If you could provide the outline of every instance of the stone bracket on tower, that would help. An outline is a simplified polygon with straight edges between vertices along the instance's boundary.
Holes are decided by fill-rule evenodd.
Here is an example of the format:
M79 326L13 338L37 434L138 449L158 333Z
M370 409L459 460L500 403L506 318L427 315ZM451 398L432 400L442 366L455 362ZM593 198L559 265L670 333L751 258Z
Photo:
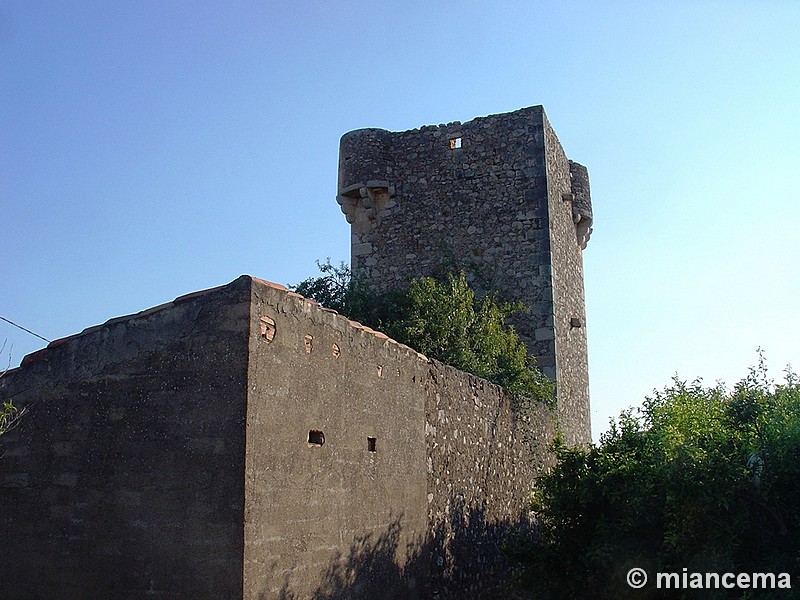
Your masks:
M372 230L379 224L381 220L391 215L393 210L397 205L394 185L387 181L377 180L371 180L364 183L357 183L343 188L336 197L337 201L348 222L352 225L352 233L360 236Z
M587 245L592 232L593 217L588 174L587 168L573 161L569 161L571 192L567 195L572 204L573 221L575 225L578 246L583 250Z
M574 213L573 217L576 227L577 240L579 247L583 250L586 248L592 232L592 219L578 213Z

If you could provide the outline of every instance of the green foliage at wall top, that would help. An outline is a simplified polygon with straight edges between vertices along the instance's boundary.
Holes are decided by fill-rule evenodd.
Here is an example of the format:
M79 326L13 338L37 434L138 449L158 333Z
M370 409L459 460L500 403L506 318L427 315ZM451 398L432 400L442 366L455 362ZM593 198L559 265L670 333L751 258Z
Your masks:
M328 262L318 263L322 277L307 279L294 287L295 291L324 305L378 330L428 356L467 372L480 376L500 385L515 395L519 401L528 398L551 404L553 397L553 385L540 371L512 326L507 324L508 316L525 309L524 305L504 302L493 296L478 297L463 274L447 274L439 278L422 277L412 280L407 289L376 293L363 282L352 277L349 268L343 263L337 267Z

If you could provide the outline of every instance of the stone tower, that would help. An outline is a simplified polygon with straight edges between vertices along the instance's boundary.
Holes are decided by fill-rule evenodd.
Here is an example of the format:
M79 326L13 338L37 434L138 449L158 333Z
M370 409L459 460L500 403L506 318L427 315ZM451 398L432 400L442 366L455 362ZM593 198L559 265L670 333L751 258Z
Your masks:
M369 129L354 130L341 138L337 200L352 229L351 263L353 272L379 290L404 286L409 279L449 267L465 271L478 289L497 292L504 300L521 301L532 310L515 318L514 325L545 374L555 381L560 421L568 444L591 440L582 256L591 232L592 213L587 169L568 160L540 105L502 114L403 132Z

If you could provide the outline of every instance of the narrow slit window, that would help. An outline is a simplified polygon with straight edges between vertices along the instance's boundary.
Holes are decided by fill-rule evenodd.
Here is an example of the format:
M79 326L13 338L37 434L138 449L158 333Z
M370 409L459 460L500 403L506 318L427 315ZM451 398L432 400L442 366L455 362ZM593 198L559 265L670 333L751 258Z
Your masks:
M457 137L455 138L451 138L449 141L450 149L458 149L462 148L462 137Z
M375 437L367 437L367 448L369 452L376 452L376 441L377 441Z
M325 438L324 433L320 430L310 430L308 434L308 443L310 447L317 447L322 446L325 442Z

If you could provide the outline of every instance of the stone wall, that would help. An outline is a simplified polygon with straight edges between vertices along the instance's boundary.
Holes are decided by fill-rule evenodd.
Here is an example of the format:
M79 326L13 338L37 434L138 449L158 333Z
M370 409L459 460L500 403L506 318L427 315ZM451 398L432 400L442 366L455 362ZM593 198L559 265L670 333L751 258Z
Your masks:
M465 269L479 288L499 291L507 300L522 300L534 310L518 320L518 330L545 368L554 365L552 338L546 331L551 329L551 293L544 139L541 106L518 112L396 133L376 129L356 130L341 138L338 200L351 226L353 272L380 289L403 286L411 277L431 274L442 268Z
M552 270L553 330L555 348L557 396L559 400L559 420L567 445L591 442L591 419L589 399L588 364L582 250L591 231L591 205L588 200L588 178L583 167L568 160L550 124L545 117L544 122L548 189L549 225Z
M523 302L531 312L515 316L513 323L544 373L556 382L563 428L572 442L590 442L583 291L582 252L591 230L591 204L586 169L568 161L540 105L508 113L402 132L363 128L343 135L340 145L339 184L337 199L351 227L351 265L355 276L364 278L376 289L403 287L410 278L446 270L464 270L478 291L498 292L503 299ZM572 324L582 322L577 333L563 326L563 319Z
M274 284L244 276L226 286L183 296L168 304L112 321L49 345L0 378L0 397L28 410L18 427L0 438L0 540L13 563L0 578L1 598L163 597L168 598L417 598L496 597L507 567L499 547L510 529L525 526L527 494L546 459L554 427L550 410L538 405L521 414L498 386L427 359L410 349ZM557 382L559 423L571 444L590 440L581 250L591 234L592 216L586 169L567 159L540 106L511 113L399 133L375 129L354 131L342 137L338 200L352 228L353 270L381 289L399 286L412 277L452 268L466 270L476 287L527 303L532 313L517 318L517 328L542 367Z
M87 330L26 358L22 366L0 379L0 396L29 409L19 427L0 438L0 524L4 551L14 562L0 580L0 598L166 597L271 599L485 597L507 578L499 546L510 528L524 526L528 489L546 459L544 448L552 438L551 412L540 405L524 415L512 410L510 398L497 386L427 359L412 350L278 286L244 276L224 287L182 297L171 303Z
M433 361L430 366L425 386L426 396L427 483L428 521L433 534L430 540L431 588L442 598L490 598L503 597L502 593L509 582L507 561L500 549L511 531L528 528L527 502L537 475L550 461L548 446L553 438L554 415L544 406L536 405L525 410L514 408L511 396L496 385Z
M510 528L524 524L527 499L534 479L546 459L546 447L552 438L552 414L542 405L521 416L512 410L510 397L498 386L428 359L383 335L312 304L305 299L256 281L253 290L250 374L249 378L245 508L245 598L330 598L345 586L351 598L399 598L458 597L508 581L500 545ZM324 435L324 444L310 443L312 431ZM268 342L260 322L267 322Z
M21 367L0 378L0 397L28 410L18 427L0 438L0 537L5 564L0 582L0 598L135 598L155 595L165 598L233 598L241 596L244 439L250 285L239 280L217 291L184 297L167 305L92 328L27 357Z
M359 597L414 598L424 589L425 563L418 555L426 534L425 399L421 387L427 364L412 350L294 295L255 281L252 301L245 481L245 598L327 598L336 586L360 584ZM274 321L274 336L268 331Z

